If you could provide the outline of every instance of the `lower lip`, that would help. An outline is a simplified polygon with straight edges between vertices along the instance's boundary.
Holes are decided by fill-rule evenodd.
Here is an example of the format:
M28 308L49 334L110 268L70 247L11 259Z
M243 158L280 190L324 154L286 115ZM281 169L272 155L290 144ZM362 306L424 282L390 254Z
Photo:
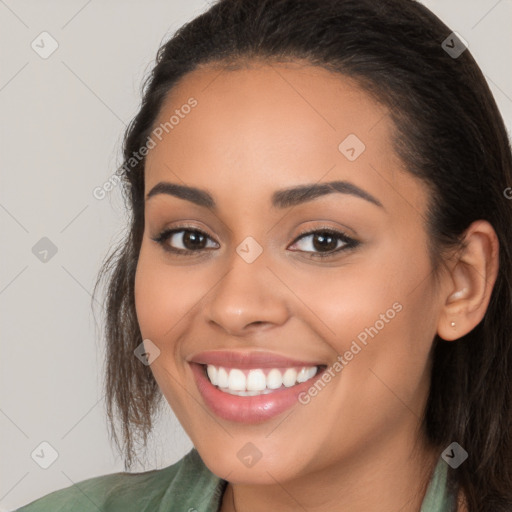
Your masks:
M307 381L288 388L281 388L271 393L253 396L238 396L223 392L213 385L205 374L203 365L195 363L190 363L199 390L207 406L218 416L224 419L240 423L251 424L263 422L277 416L297 403L299 394L310 388L324 369L319 370L316 375Z

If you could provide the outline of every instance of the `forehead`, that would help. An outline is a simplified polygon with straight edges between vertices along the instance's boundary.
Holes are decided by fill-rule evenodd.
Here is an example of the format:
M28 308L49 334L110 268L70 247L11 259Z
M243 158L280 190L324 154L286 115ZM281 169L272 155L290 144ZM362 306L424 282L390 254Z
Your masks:
M366 188L372 194L383 187L383 181L394 182L399 172L405 167L392 148L393 126L386 108L360 89L354 81L316 66L299 63L252 64L238 69L228 69L220 66L206 66L189 73L169 93L154 126L164 128L155 147L147 154L145 193L161 180L181 181L217 192L237 189L242 200L268 194L268 190L299 184L345 179ZM400 172L400 186L409 189L403 193L422 194L412 177ZM195 104L192 109L186 105Z

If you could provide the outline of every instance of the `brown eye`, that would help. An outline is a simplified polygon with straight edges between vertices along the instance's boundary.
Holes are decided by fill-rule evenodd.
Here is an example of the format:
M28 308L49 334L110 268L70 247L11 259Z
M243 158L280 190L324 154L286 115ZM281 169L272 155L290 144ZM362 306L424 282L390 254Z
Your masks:
M206 247L207 237L201 233L196 231L183 231L182 240L182 244L184 248L193 250L202 249Z
M297 246L299 251L308 252L314 257L323 257L330 256L347 249L355 248L360 242L353 239L341 232L333 230L320 229L304 233L296 239L292 247Z
M194 252L199 252L211 248L216 248L217 244L205 233L199 230L195 229L176 228L166 230L161 233L155 238L153 240L160 244L167 251L182 254ZM212 242L209 246L209 242Z
M320 252L325 251L335 250L337 247L338 241L335 236L328 233L317 233L313 235L313 247Z

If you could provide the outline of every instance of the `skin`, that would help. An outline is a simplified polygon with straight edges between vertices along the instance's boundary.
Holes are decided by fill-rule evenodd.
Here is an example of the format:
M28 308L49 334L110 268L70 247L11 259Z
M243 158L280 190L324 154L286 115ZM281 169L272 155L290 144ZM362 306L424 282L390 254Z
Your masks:
M449 260L438 284L434 280L427 251L429 244L424 222L428 193L426 187L407 172L391 146L393 126L385 108L344 77L298 62L283 64L258 63L233 71L207 65L186 75L170 93L156 123L164 122L192 96L199 104L147 154L145 194L162 180L207 189L218 204L217 213L165 193L151 198L145 203L145 230L136 274L135 291L136 309L143 339L150 339L162 352L150 367L164 395L210 471L230 482L223 499L221 512L233 511L233 493L237 511L280 510L418 511L442 447L428 447L419 428L429 389L430 350L436 333L449 342L470 331L484 317L498 268L498 242L493 228L483 220L472 224L466 233L467 249ZM206 409L186 359L205 349L266 350L301 359L333 363L367 327L373 326L396 301L403 307L322 391L306 405L299 404L269 421L249 426L221 419ZM282 211L269 206L275 189L335 180L348 180L376 197L384 208L348 194L330 194ZM170 254L152 239L165 229L185 224L208 234L212 249L186 256ZM358 248L315 260L312 235L297 240L302 230L329 227L360 241ZM356 134L367 148L355 161L349 161L337 148L348 134ZM263 253L250 265L236 253L236 247L249 235L261 245ZM236 454L249 441L263 454L254 467L246 468ZM183 248L183 232L172 239L172 246Z

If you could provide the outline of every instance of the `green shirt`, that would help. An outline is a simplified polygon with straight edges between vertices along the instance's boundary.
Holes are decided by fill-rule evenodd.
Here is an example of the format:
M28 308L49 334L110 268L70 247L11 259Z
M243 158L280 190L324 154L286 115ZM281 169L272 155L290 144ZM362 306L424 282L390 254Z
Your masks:
M121 472L91 478L77 483L69 487L52 492L16 510L15 512L175 512L218 512L227 482L213 474L205 465L194 447L190 452L174 464L162 469L138 473ZM454 496L448 492L446 481L447 473L447 464L440 458L430 482L420 512L453 512L454 508Z

